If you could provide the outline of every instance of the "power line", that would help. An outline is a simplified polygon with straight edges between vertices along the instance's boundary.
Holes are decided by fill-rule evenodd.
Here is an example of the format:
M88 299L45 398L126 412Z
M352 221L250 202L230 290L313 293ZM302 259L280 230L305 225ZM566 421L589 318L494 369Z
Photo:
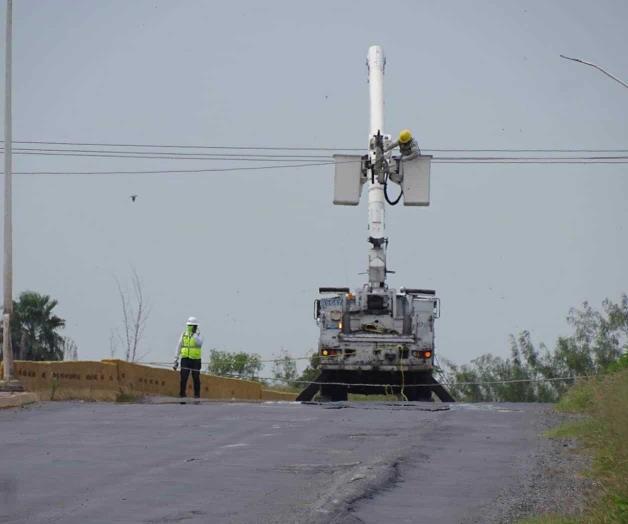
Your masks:
M199 149L222 150L283 151L365 151L364 147L349 147L345 148L333 147L259 146L226 146L202 145L143 144L94 142L48 141L12 141L13 144L48 145L98 147L156 148L169 149ZM421 147L424 152L463 152L486 153L494 152L515 153L628 153L628 149L624 148L514 148L484 148L480 149L474 148L435 148Z
M628 164L628 160L618 156L616 160L578 159L574 159L570 160L566 159L555 160L550 158L533 160L528 160L523 158L519 159L510 159L506 158L502 159L491 159L457 160L453 159L445 160L434 158L432 162L447 164L619 164L617 165Z
M501 160L508 161L534 161L541 160L562 161L585 160L628 160L628 156L584 156L562 157L551 157L545 156L541 157L527 156L514 157L498 156L488 156L484 157L474 156L469 157L434 157L433 160L436 161L446 162L451 161L497 161Z
M628 153L628 149L609 149L603 148L599 149L589 148L575 148L553 149L545 149L541 148L531 149L504 148L498 149L447 149L437 148L433 149L425 148L421 148L422 151L431 152L466 152L487 153L491 152L514 153Z
M335 162L317 162L319 163L287 164L267 166L248 166L217 168L193 169L157 170L109 171L29 171L13 172L17 175L115 175L119 174L123 175L144 174L189 174L200 173L223 172L230 172L254 170L282 169L289 168L297 168L329 165L333 165Z
M242 150L264 150L287 151L361 151L365 148L312 147L280 146L236 146L182 145L160 144L142 144L108 143L86 142L48 141L12 141L16 144L62 145L75 146L101 146L105 147L164 148L183 149Z
M19 148L13 148L14 152L22 152L23 154L38 153L75 153L86 154L90 153L118 155L124 156L131 155L155 155L171 157L191 158L196 159L223 157L231 158L238 157L253 157L263 159L291 159L295 160L312 159L331 159L331 155L312 155L300 154L302 155L289 154L245 153L247 152L229 153L224 152L216 153L188 153L172 151L164 152L154 151L128 150L130 151L110 149L79 149L57 148ZM1 147L0 151L5 151Z
M440 385L450 387L491 385L502 384L529 383L572 381L580 379L589 379L598 375L579 375L579 376L540 378L512 379L508 379L484 381L439 382ZM400 387L407 389L415 387L429 387L435 385L432 383L410 384L386 384L364 383L330 382L294 379L288 379L281 377L262 377L256 376L254 380L261 380L275 382L281 382L295 384L305 384L328 385L386 388L393 388L397 389ZM214 376L222 376L246 380L253 380L250 377L243 377L237 374L213 375L206 371L201 370L201 374L206 374ZM198 371L191 368L181 367L178 369L186 369L194 371ZM161 364L155 363L156 366L162 366ZM165 364L170 367L173 364Z
M245 156L236 155L186 156L182 157L164 154L152 155L119 154L106 152L100 153L87 153L79 152L67 153L59 151L42 152L36 151L18 151L13 154L41 156L56 156L80 158L119 158L142 159L173 160L194 160L264 162L276 162L297 163L309 159L315 159L328 160L320 164L335 163L331 157L321 156L308 156L289 158L285 158L279 155L258 157L257 155ZM623 163L628 160L628 156L558 157L551 157L547 156L539 157L475 157L434 157L433 162L438 163Z
M271 363L288 361L311 360L312 356L307 356L291 357L287 356L282 358L264 359L257 361L263 363ZM139 360L134 363L151 366L168 367L172 367L172 362L162 361L152 361L154 362L146 361ZM207 366L212 363L209 361L203 361L201 365Z
M13 154L33 156L72 157L77 158L117 158L140 159L182 160L198 160L205 161L209 160L218 161L277 162L303 162L304 160L320 158L321 159L326 159L331 162L333 158L329 157L321 156L286 158L279 156L271 157L243 156L238 155L230 156L221 155L211 156L180 156L163 154L145 155L146 154L135 155L131 153L127 154L108 154L107 152L99 153L74 153L54 152L14 151Z
M159 159L211 160L218 161L261 161L301 162L305 160L317 159L333 161L332 156L322 155L288 155L266 154L253 154L241 153L237 154L221 153L205 154L183 153L168 153L137 151L103 150L59 149L31 148L18 148L13 151L18 154L29 155L60 156L110 158ZM626 156L582 156L568 157L546 156L535 157L527 156L516 157L506 156L456 156L452 157L442 156L436 156L433 161L439 162L464 161L477 162L500 161L539 161L610 160L616 161L628 159ZM4 151L0 147L0 152Z
M596 375L582 375L580 376L545 378L511 379L497 380L478 382L469 381L459 382L438 382L442 386L452 387L469 386L474 386L503 384L526 383L555 382L566 381L574 381L578 379L589 379ZM293 380L276 377L255 377L258 379L278 382L291 383L349 386L385 388L399 388L401 384L384 384L362 383L330 382L299 380ZM433 386L433 383L424 383L420 384L404 384L402 388L407 389L415 387L426 387ZM234 375L233 378L242 378Z
M16 148L15 153L25 155L63 156L96 158L176 160L182 159L186 160L232 162L232 161L274 163L270 165L185 169L114 170L98 171L21 171L15 173L22 175L92 175L177 174L245 171L311 167L337 164L329 155L302 155L269 153L246 153L244 146L225 146L224 149L238 149L238 153L219 152L215 153L192 153L168 150L168 152L101 149L42 148ZM435 156L432 162L447 164L628 164L628 156L619 155L591 156L547 156L547 154L566 150L536 149L538 150L517 150L545 152L546 156ZM101 147L165 147L169 148L188 147L201 147L215 149L223 146L171 146L108 144L92 144ZM69 142L47 142L46 144L78 145L87 146L89 143ZM503 152L516 150L448 150L442 149L440 151L494 151ZM280 148L263 146L248 148L249 150L266 149L280 150ZM597 150L589 149L584 151L628 151L628 150ZM346 163L359 162L359 160L347 160ZM321 160L317 162L304 162L304 160Z
M334 165L335 161L310 163L266 165L262 166L245 166L218 168L186 169L133 170L125 171L120 170L102 171L16 171L15 175L116 175L153 174L195 174L219 172L233 172L255 170L269 170ZM516 159L500 158L486 159L480 158L459 160L455 159L433 159L435 163L450 164L549 164L614 164L619 165L628 164L628 157L616 157L612 159L583 158L568 159L534 159L530 160L523 158Z

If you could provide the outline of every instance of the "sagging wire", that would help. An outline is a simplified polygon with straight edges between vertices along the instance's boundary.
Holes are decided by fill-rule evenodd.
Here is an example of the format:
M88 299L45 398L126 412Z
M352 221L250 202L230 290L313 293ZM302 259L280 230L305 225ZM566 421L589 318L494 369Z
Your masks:
M19 141L13 140L13 144L47 145L72 146L82 146L138 148L189 149L222 150L254 150L277 151L363 151L364 147L327 147L271 146L213 145L196 145L148 144L100 142L56 141L45 141L41 140ZM474 148L440 148L424 148L424 152L462 152L485 153L491 152L496 153L628 153L628 149L612 148L575 147L567 148L504 148L490 149L484 148L480 149ZM0 140L0 144L4 144L4 140Z
M294 361L301 360L310 360L312 356L303 356L299 357L288 357L273 359L265 359L257 361L263 363L269 363L282 362L286 360ZM160 361L154 361L152 362L139 360L134 363L152 366L167 366L172 365L172 362ZM206 366L211 363L208 361L203 361L202 364Z
M282 382L294 384L307 384L328 385L369 387L384 388L391 388L392 392L395 388L399 388L398 384L349 383L345 382L331 382L304 380L293 380L275 377L243 377L237 374L215 375L205 371L184 367L177 368L195 371L199 371L201 374L210 376L237 379L241 380ZM441 382L440 385L449 387L477 385L486 385L533 382L575 381L581 379L590 379L599 375L580 375L578 376L529 379L519 379L499 380L479 382L451 382L447 383ZM430 387L434 385L433 383L421 383L419 384L404 384L404 388L423 387Z

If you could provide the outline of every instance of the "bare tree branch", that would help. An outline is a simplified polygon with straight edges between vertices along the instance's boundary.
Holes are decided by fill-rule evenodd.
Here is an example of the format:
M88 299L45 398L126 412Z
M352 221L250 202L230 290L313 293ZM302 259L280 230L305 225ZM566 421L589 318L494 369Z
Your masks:
M628 88L628 84L611 74L599 66L595 64L576 58L572 58L561 54L560 57L564 59L570 60L590 66L598 70L607 76L619 83L624 87Z
M144 332L150 310L146 303L141 279L135 268L132 268L131 285L132 300L129 292L124 290L116 277L116 281L121 301L123 320L123 328L124 337L123 342L125 346L126 360L132 362L137 359L138 348Z
M78 360L78 349L77 345L71 338L66 336L67 337L63 337L62 341L63 361L74 361Z
M110 332L109 342L110 358L113 359L115 358L117 350L116 337L120 338L119 337L119 335L116 330L111 329Z
M118 290L120 297L123 316L123 328L124 337L123 342L125 346L125 356L127 361L131 360L130 359L131 353L131 336L130 332L131 324L129 311L130 307L128 302L128 298L123 290L119 280L116 276L115 278Z

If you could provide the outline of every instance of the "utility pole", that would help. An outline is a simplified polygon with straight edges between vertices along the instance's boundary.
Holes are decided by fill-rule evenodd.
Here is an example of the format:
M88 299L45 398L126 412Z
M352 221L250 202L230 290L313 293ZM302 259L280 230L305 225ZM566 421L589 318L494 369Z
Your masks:
M4 261L3 271L4 294L3 309L3 372L4 386L8 388L13 380L13 357L11 343L11 318L13 310L12 283L12 102L11 98L12 90L12 0L7 0L6 19L6 44L5 67L5 122L4 143L5 147L4 158Z

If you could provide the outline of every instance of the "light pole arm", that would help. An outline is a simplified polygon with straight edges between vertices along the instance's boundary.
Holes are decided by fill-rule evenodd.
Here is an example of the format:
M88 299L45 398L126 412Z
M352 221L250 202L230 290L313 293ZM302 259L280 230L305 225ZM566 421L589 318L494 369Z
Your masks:
M585 61L577 58L568 57L561 54L560 57L564 59L574 61L594 68L598 70L604 74L617 82L626 88L628 88L628 84L616 77L599 66L590 62Z

